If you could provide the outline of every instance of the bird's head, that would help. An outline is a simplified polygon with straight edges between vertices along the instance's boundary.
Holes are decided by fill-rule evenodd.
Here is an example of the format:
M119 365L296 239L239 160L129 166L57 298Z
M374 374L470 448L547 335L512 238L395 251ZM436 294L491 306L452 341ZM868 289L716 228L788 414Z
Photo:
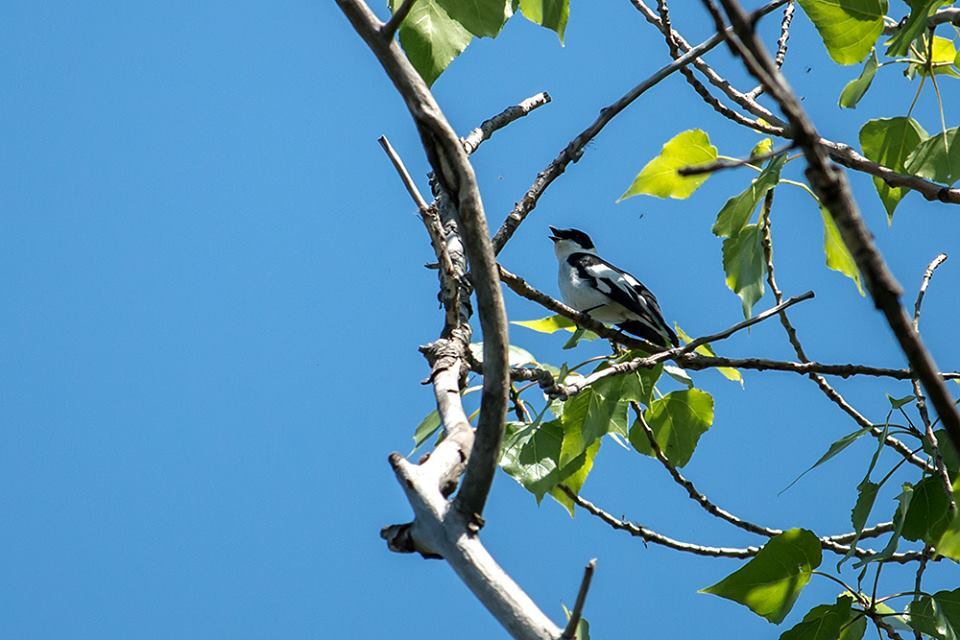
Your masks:
M554 249L558 259L563 259L573 253L595 253L595 245L587 234L577 229L560 229L550 226L551 236L549 236L554 243Z

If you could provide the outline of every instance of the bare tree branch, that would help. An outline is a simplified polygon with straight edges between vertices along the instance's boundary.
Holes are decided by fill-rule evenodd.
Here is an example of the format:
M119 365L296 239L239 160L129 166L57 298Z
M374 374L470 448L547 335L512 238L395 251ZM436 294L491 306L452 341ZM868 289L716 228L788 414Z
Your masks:
M381 37L386 41L391 41L402 23L410 12L417 0L404 0L398 9L380 29Z
M590 501L580 496L564 485L560 485L560 489L578 506L615 529L624 531L647 542L667 547L675 550L702 556L739 558L744 559L754 557L762 547L753 546L742 548L716 547L687 543L670 538L639 524L618 518ZM923 552L910 551L893 554L886 562L904 564L919 560ZM847 547L842 545L824 544L825 538L820 538L821 545L824 549L845 555ZM872 549L857 549L857 557L868 557L877 554Z
M471 451L441 443L422 466L409 463L396 453L389 458L416 516L412 524L385 529L383 535L393 542L401 541L397 529L404 529L408 546L423 553L442 556L493 615L516 639L554 639L561 632L488 554L475 534L482 522L481 515L498 461L510 383L508 367L506 318L494 257L476 179L463 146L426 86L393 40L382 38L382 24L362 0L337 0L340 8L380 62L404 100L416 124L438 184L456 206L457 219L472 270L483 337L484 382L480 413ZM451 362L441 371L434 371L434 380L442 373L443 387L433 384L438 396L438 411L448 402L447 418L460 421L461 415L451 416L454 404L462 415L459 390L461 352L452 351L446 359ZM452 504L440 489L447 489L447 468L455 468L467 463L461 490ZM463 349L462 343L453 340L451 349Z
M735 160L721 159L706 164L681 167L677 169L677 173L682 176L691 176L717 172L723 170L733 168L738 168L750 164L757 164L769 159L787 153L796 146L792 142L772 151L747 158Z
M884 315L899 344L941 418L945 429L956 447L960 450L960 414L937 371L936 365L899 301L902 290L891 274L860 214L853 199L844 174L829 162L828 153L812 123L754 32L753 26L736 0L721 0L735 32L726 40L742 59L751 73L764 85L766 90L778 103L791 125L793 138L803 151L808 163L806 174L814 191L835 222L845 244L856 262L876 306Z
M495 132L522 117L526 116L534 110L549 103L552 99L547 92L541 92L522 101L516 105L511 105L495 116L486 120L478 127L462 138L461 141L467 154L472 155L481 143L489 139Z
M700 44L689 48L687 52L672 62L666 65L629 91L617 101L601 109L598 118L572 140L546 168L539 173L531 187L504 220L493 238L494 249L498 254L525 218L537 205L539 199L548 186L565 171L568 165L579 160L587 143L595 137L608 123L641 95L674 72L693 61L722 42L724 38L719 34L715 34ZM758 10L758 14L765 14L784 4L788 0L774 0Z
M919 414L925 429L924 437L929 448L936 470L936 475L939 479L947 498L950 514L956 515L957 505L954 499L951 478L942 457L937 436L936 436L926 405L926 400L918 380L915 375L911 380ZM921 307L927 289L936 269L947 259L947 254L941 253L930 262L923 276L914 307L913 325L915 331L919 331L919 326Z
M578 626L581 619L587 596L596 566L596 558L589 561L585 567L583 576L578 594L567 625L560 637L560 640L573 640L576 636Z

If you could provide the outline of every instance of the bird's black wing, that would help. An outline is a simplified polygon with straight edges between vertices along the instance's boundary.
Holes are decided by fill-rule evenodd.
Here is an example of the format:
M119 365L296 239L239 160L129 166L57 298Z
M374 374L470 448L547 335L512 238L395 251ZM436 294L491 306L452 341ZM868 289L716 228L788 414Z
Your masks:
M644 325L657 335L665 337L675 346L678 342L676 335L665 321L658 301L651 291L632 275L596 255L583 253L571 257L571 261L577 269L581 278L591 278L596 284L596 288L607 297L625 308L636 316L634 320ZM626 327L628 331L637 332L630 327ZM643 331L643 337L650 339Z

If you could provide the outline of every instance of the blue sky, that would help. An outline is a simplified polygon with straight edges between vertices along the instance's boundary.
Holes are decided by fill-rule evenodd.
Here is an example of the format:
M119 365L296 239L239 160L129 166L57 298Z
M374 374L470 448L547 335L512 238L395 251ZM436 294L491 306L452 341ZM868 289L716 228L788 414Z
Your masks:
M0 299L0 506L3 510L0 636L10 638L433 638L455 623L461 638L503 637L501 631L444 564L388 553L377 534L382 525L406 520L410 512L385 460L390 450L409 451L412 430L432 404L418 347L440 331L430 248L413 208L375 139L387 133L422 186L427 169L411 121L384 74L332 2L7 3L0 19L0 134ZM557 293L547 224L586 228L609 258L628 267L656 292L668 317L696 336L738 321L741 305L723 284L719 242L708 230L721 204L751 179L742 170L717 175L688 201L614 200L667 139L687 128L704 127L724 154L744 155L759 138L720 119L676 76L657 87L614 121L546 195L502 255L503 263L548 292ZM545 89L555 101L488 142L474 158L489 218L496 225L548 161L607 104L666 62L665 45L628 2L574 2L566 42L518 17L497 40L475 41L434 86L453 126L463 133L509 104ZM596 555L600 563L587 611L596 637L637 636L772 638L779 631L734 603L695 593L738 567L738 562L685 556L639 542L580 513L573 519L549 499L541 505L503 473L495 481L483 536L492 552L554 619L574 597L583 563ZM716 398L716 420L686 470L708 495L735 512L773 527L808 526L823 534L844 532L871 446L862 441L780 497L776 494L836 438L856 428L807 381L787 374L746 374L745 389L705 371L696 380ZM792 314L815 359L899 366L904 362L880 317L847 280L822 266L820 215L798 189L779 188L774 216L779 281L787 293L817 292ZM925 302L924 335L943 368L957 368L960 350L954 337L960 230L957 208L907 196L890 228L868 177L851 177L865 216L911 300L924 267L940 250L955 255L940 271ZM673 537L706 544L741 545L758 541L699 512L655 462L606 442L583 495ZM832 64L805 16L797 15L785 71L824 135L857 146L857 130L866 118L905 114L914 87L885 69L857 111L840 112L835 97L857 70ZM725 354L790 358L780 327L770 321L723 344ZM840 390L871 419L882 420L886 394L907 395L908 384L839 380ZM560 339L513 327L511 339L548 363L594 355L598 346L563 353ZM695 3L681 3L674 20L694 42L711 28ZM815 577L788 623L837 594L833 584ZM507 292L508 313L515 319L539 318L544 312ZM927 131L940 130L931 93L916 111ZM928 575L931 590L957 582L955 568L939 567ZM742 86L750 84L720 49L711 58ZM957 88L945 85L948 124L957 122ZM888 519L895 506L888 491L878 501L876 519ZM913 585L910 575L890 569L882 585Z

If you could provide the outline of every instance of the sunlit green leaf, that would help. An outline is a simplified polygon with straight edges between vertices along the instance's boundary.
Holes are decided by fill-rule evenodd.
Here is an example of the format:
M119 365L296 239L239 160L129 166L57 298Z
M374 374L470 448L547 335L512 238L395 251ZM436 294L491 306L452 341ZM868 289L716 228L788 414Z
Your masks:
M922 141L907 158L905 164L906 171L933 181L951 185L960 178L960 128L954 127L943 132L937 133Z
M851 254L843 241L830 213L825 209L821 207L821 212L824 228L824 251L827 267L841 273L854 281L859 293L864 296L864 291L862 287L860 272Z
M753 305L764 295L764 279L766 272L766 266L762 243L762 230L758 224L749 224L742 228L736 236L724 240L722 249L724 270L726 274L726 285L741 298L744 316L750 318Z
M872 51L870 57L868 57L860 74L857 78L847 83L842 92L839 98L839 107L854 109L870 87L879 65L875 51Z
M657 400L652 401L643 415L647 423L653 432L657 443L668 459L676 466L683 467L688 463L693 454L701 435L709 429L714 419L713 398L706 392L695 388L672 392ZM638 421L630 429L629 438L632 445L642 454L652 456L653 452L648 437Z
M802 621L781 635L779 640L838 640L842 630L852 618L851 605L854 598L845 595L838 598L834 605L818 605L805 614Z
M901 173L905 171L905 162L908 156L927 136L926 132L913 118L897 117L893 118L871 120L864 124L860 131L859 137L863 153L867 158L892 170ZM888 221L892 222L893 213L899 202L910 189L902 187L891 187L882 178L874 177L873 182L888 215Z
M745 605L757 614L774 623L780 623L790 611L802 590L810 580L813 570L819 567L822 559L820 541L811 531L803 529L792 529L770 539L755 557L738 570L718 583L701 591L732 600Z
M712 228L712 232L717 236L726 238L736 236L745 226L759 203L770 189L776 186L780 176L780 172L786 161L786 153L771 159L761 173L752 181L750 186L743 192L727 200L718 214L716 221Z
M887 56L904 56L910 53L910 46L923 32L926 26L929 15L948 2L948 0L906 0L912 9L906 21L888 43Z
M472 39L472 35L457 21L451 18L436 0L418 0L398 30L400 43L410 62L428 85L432 84L452 61L465 49ZM395 10L402 0L390 0L391 10Z
M523 15L529 20L544 27L554 30L562 43L564 39L565 30L569 15L569 0L520 0L519 6Z
M953 67L955 59L958 54L954 42L950 39L939 36L934 36L932 44L932 54L930 57L931 64L935 75L944 75L956 78L960 78L960 73ZM922 75L929 75L926 65L910 64L914 71ZM922 53L925 60L927 56L928 52L925 47Z
M686 199L708 178L710 174L702 174L694 176L680 176L676 170L682 167L701 165L714 161L717 157L717 149L711 144L707 133L699 129L683 131L664 144L659 155L646 164L627 190L616 202L620 202L634 196L644 194L664 198Z
M884 29L883 17L887 8L886 0L798 0L799 4L814 24L832 59L838 63L846 65L857 63L864 59L871 50Z
M476 36L487 37L493 37L497 35L506 21L512 15L512 2L508 0L436 0L452 19L458 22L468 31Z
M751 158L762 156L771 152L773 148L773 142L771 138L764 138L757 143L751 150L750 155Z

